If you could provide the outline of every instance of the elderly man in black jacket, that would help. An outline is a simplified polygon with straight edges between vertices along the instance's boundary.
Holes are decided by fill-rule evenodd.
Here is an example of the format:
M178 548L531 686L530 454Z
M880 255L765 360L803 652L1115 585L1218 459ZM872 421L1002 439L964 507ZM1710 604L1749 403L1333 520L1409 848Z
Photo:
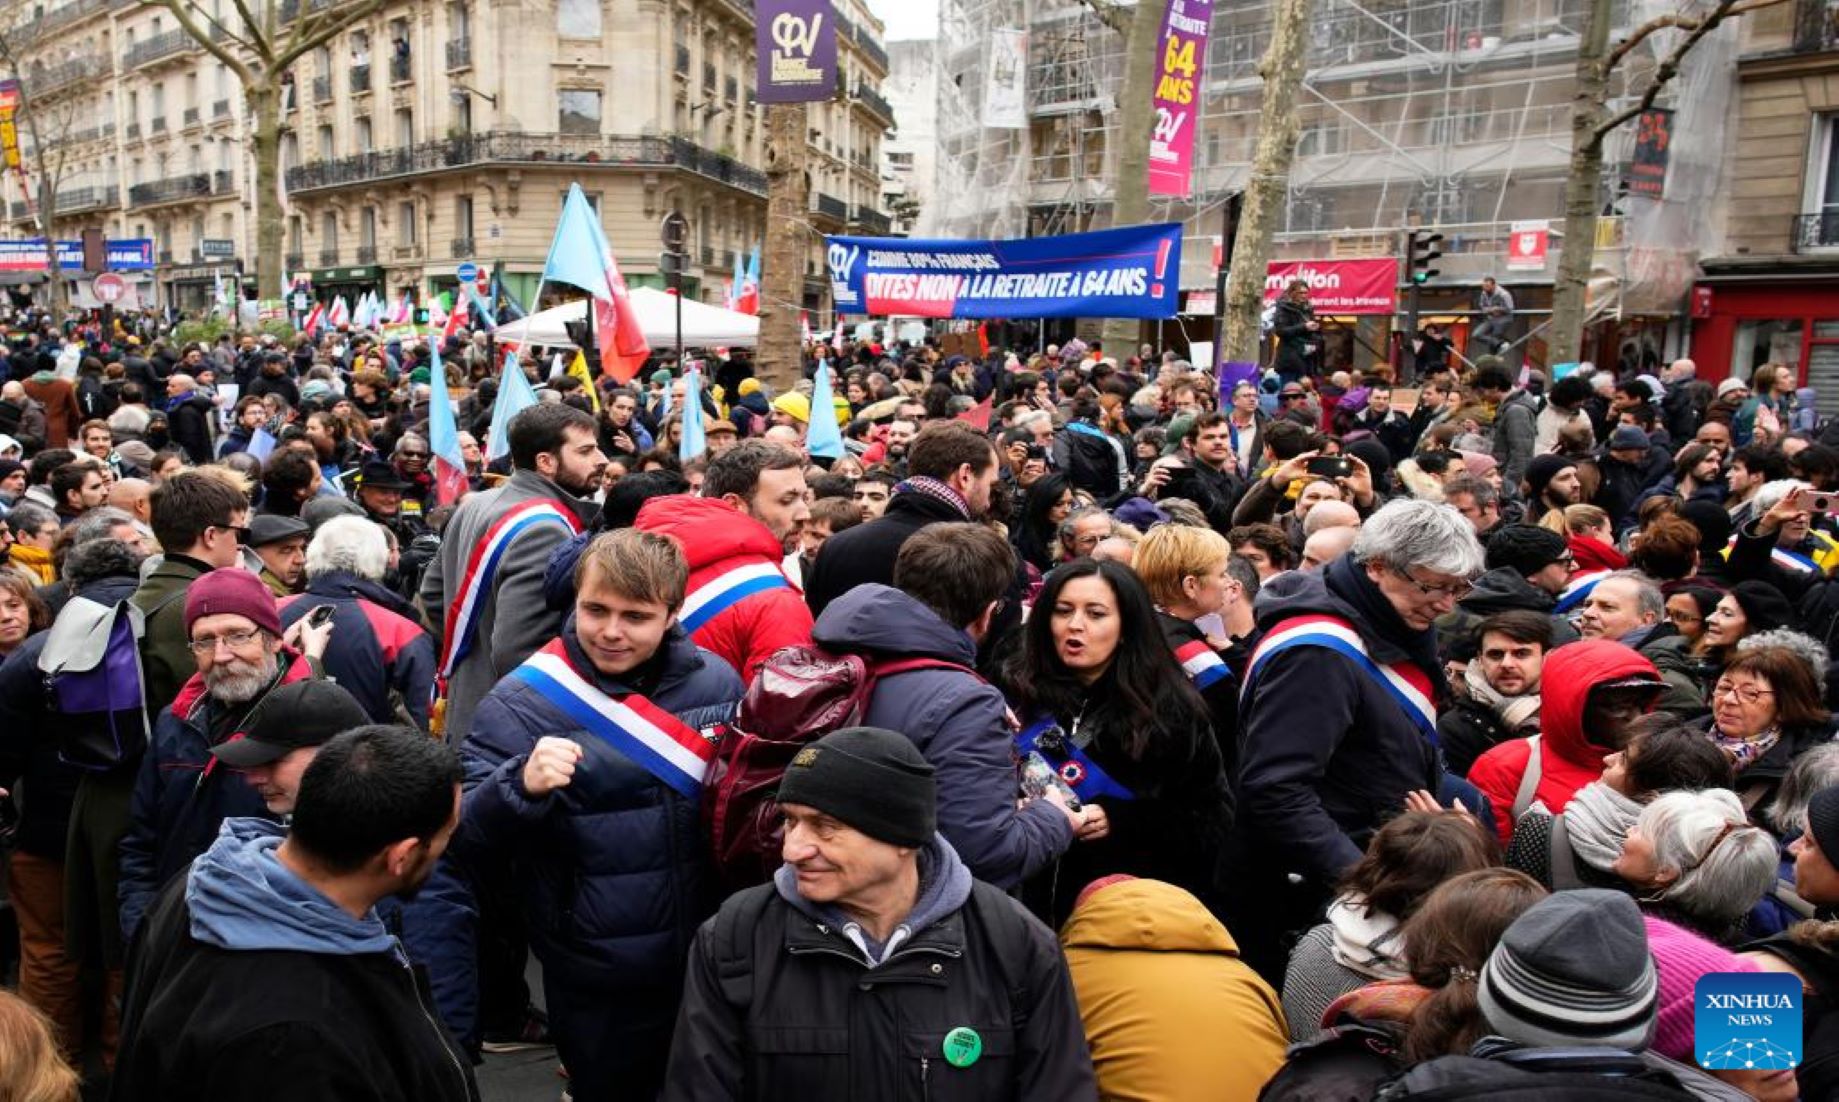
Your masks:
M920 1097L955 1100L1096 1099L1096 1084L1069 975L1053 934L1001 891L975 880L936 828L934 770L905 736L860 726L832 733L803 749L786 769L778 794L785 820L784 863L774 881L731 897L695 938L663 1096L667 1102Z
M1263 636L1244 675L1238 853L1241 913L1232 916L1231 927L1249 961L1264 974L1282 974L1281 934L1310 923L1381 823L1401 811L1408 792L1438 789L1443 775L1435 735L1437 706L1449 697L1433 625L1467 594L1485 559L1470 524L1455 509L1423 500L1389 502L1366 521L1350 552L1320 573L1291 575L1268 582L1255 606Z

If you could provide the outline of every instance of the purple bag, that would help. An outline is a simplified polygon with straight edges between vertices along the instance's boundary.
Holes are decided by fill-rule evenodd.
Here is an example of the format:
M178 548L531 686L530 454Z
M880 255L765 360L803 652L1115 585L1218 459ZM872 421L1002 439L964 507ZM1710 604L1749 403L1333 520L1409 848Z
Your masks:
M145 624L141 611L128 601L107 605L78 596L71 599L59 613L37 662L45 679L49 708L59 716L57 732L60 759L71 766L92 771L110 770L138 760L149 739L150 726L145 707L144 678L139 648Z

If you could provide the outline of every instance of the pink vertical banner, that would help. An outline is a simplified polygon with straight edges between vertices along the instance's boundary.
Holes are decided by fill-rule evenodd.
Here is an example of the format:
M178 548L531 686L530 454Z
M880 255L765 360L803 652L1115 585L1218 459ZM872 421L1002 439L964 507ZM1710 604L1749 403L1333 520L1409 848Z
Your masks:
M1159 40L1156 87L1154 97L1155 115L1149 153L1149 194L1186 198L1191 192L1195 132L1199 126L1206 71L1205 57L1213 0L1168 0Z

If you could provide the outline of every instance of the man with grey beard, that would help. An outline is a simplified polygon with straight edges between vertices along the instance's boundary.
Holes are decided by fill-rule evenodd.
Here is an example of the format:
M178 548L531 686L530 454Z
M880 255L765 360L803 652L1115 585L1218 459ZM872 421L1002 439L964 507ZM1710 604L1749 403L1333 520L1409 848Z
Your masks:
M123 937L126 942L163 885L212 844L225 818L243 816L273 818L259 793L214 758L210 748L242 737L261 713L271 691L282 685L320 676L319 661L331 636L332 624L310 629L304 619L283 633L273 595L255 574L233 566L203 574L187 588L184 613L188 644L198 671L183 685L172 705L160 713L139 769L128 828L121 845L119 894Z

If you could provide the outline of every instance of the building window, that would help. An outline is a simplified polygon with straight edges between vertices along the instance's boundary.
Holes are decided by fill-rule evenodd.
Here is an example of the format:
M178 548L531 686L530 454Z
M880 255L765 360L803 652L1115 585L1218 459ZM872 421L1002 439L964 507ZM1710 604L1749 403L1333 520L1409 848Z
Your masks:
M1806 187L1806 202L1802 208L1810 213L1798 244L1823 247L1839 245L1839 114L1817 115L1813 129L1814 147L1808 160L1809 176Z
M366 153L373 151L373 123L368 115L358 117L356 121L356 132L357 152Z
M417 241L417 213L415 204L410 200L399 203L397 219L398 223L398 244L404 247L413 247Z
M288 253L298 256L305 252L304 238L304 222L301 217L295 216L289 220L289 238Z
M565 134L600 134L602 92L595 90L564 89L558 92L558 130Z
M318 147L318 155L321 160L331 160L335 155L335 142L333 128L330 124L324 124L318 127L317 137Z
M407 108L402 108L395 111L396 129L396 144L403 149L414 145L413 111Z
M455 197L454 207L455 229L456 238L471 240L473 236L474 225L473 218L473 201L469 195L460 195Z
M338 250L338 229L336 213L328 211L322 217L321 246L322 253L335 255Z
M600 0L557 0L557 33L561 38L599 38L601 34L601 15Z
M377 212L375 207L367 206L362 209L360 224L360 246L374 249L377 241Z

